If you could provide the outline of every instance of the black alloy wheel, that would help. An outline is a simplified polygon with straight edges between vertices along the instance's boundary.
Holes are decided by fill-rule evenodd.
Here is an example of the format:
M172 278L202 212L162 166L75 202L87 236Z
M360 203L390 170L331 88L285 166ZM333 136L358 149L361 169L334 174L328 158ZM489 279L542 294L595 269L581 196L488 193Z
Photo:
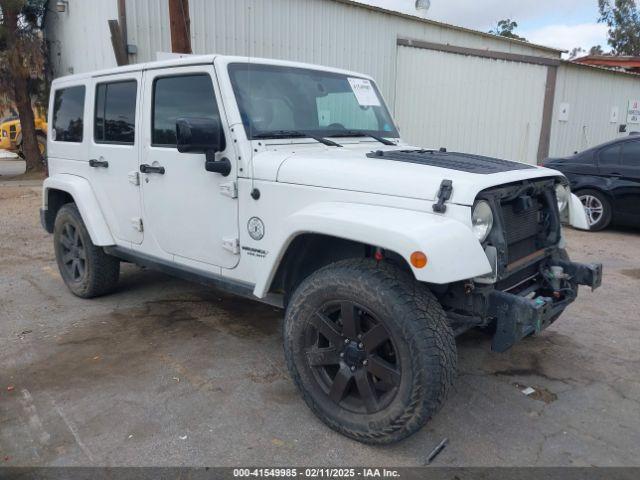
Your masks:
M79 232L77 228L72 223L65 223L60 236L60 241L62 252L62 264L70 278L75 282L81 282L86 274L86 259L87 261L86 251Z
M316 313L306 329L305 336L307 343L306 358L320 387L333 402L349 411L356 413L375 413L387 407L393 399L400 383L402 373L397 351L392 337L382 323L367 309L353 302L345 301L326 305Z

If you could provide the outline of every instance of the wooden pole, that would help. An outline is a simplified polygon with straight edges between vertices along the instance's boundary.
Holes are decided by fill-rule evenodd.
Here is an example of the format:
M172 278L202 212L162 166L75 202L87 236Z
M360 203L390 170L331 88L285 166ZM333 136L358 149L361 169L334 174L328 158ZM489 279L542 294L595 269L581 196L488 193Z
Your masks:
M125 43L124 45L122 32L118 20L108 20L108 23L111 34L111 39L114 52L116 60L118 66L127 65L128 63L128 56Z
M190 33L190 21L188 0L169 0L169 12L171 39L172 52L177 53L192 53Z

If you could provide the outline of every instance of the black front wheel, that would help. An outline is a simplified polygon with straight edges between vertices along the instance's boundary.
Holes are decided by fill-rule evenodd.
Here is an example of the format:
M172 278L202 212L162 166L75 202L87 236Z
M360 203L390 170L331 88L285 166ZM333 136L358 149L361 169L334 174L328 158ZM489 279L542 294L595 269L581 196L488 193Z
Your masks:
M433 295L406 272L386 264L363 259L335 263L318 271L306 279L294 293L288 306L285 319L285 354L291 374L309 407L327 425L345 435L365 443L378 444L396 442L419 430L441 406L452 383L456 367L456 353L454 337L441 307Z

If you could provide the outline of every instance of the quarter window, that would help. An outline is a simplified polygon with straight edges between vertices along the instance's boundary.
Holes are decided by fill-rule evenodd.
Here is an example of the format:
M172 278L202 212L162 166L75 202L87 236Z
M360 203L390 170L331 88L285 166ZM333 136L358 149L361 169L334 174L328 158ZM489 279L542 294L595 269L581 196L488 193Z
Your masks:
M94 126L94 140L99 143L113 143L134 145L135 136L135 123L137 84L135 80L110 83L98 84L96 91L96 100Z
M640 142L636 141L631 141L625 143L623 147L622 156L622 165L629 167L640 167Z
M600 151L599 156L599 164L604 166L605 165L619 165L620 153L621 149L620 144L616 146L610 147L604 149Z
M57 90L54 98L53 125L52 140L62 142L70 142L81 143L83 139L83 124L85 93L85 86L76 86L63 89Z
M183 117L214 118L220 117L210 76L206 74L197 74L172 77L164 77L156 79L154 85L153 106L152 141L153 146L176 147L176 119Z

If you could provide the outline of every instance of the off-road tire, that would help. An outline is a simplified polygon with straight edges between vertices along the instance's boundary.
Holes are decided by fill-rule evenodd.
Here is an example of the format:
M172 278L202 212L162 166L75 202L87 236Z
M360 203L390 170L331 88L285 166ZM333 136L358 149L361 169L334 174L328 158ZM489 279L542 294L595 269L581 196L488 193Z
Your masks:
M56 216L54 227L54 248L59 271L66 285L73 294L82 298L91 298L103 295L112 291L118 281L120 268L120 261L116 258L105 253L103 249L94 245L75 203L68 203L61 207ZM65 229L68 225L72 227L74 232L77 231L84 251L84 272L81 278L74 279L65 263L64 257L65 253L62 239Z
M600 231L608 227L612 221L613 213L611 202L607 196L598 190L584 189L574 192L576 196L581 197L587 195L593 196L602 204L603 210L602 216L598 220L597 222L590 226L589 231Z
M348 437L367 444L387 444L399 441L418 431L441 407L453 383L456 372L457 356L454 336L441 306L431 292L408 272L386 263L365 259L353 259L338 262L322 268L304 280L295 291L287 308L284 324L284 349L288 369L309 408L329 427ZM311 318L323 304L336 301L355 302L376 313L397 345L401 368L401 378L394 397L386 408L373 414L352 412L336 404L318 387L305 356L304 335Z

